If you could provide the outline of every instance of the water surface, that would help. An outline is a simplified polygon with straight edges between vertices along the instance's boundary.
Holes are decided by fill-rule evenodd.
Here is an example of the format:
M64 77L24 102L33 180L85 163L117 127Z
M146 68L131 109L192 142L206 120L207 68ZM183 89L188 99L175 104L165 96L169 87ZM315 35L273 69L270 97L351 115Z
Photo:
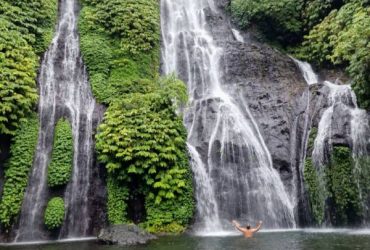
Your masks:
M101 245L94 241L82 242L70 242L32 245L0 246L0 250L80 250L116 250L120 249L141 250L223 250L227 249L230 250L254 249L269 250L302 250L321 249L325 250L364 249L370 249L370 231L329 230L320 230L290 231L286 232L276 231L270 231L259 233L252 239L246 239L239 235L210 237L188 236L190 235L178 236L167 236L143 246L136 246L126 247Z

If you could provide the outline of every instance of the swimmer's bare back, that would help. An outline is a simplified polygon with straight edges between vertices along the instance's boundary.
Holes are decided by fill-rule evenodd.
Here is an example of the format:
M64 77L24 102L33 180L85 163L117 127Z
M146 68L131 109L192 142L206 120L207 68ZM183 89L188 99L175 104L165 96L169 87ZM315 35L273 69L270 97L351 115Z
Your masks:
M254 234L255 233L259 231L262 225L262 221L259 221L255 228L251 228L250 226L246 226L248 227L246 228L241 227L239 223L237 221L233 220L232 223L235 227L238 230L243 233L244 237L248 238L252 238Z

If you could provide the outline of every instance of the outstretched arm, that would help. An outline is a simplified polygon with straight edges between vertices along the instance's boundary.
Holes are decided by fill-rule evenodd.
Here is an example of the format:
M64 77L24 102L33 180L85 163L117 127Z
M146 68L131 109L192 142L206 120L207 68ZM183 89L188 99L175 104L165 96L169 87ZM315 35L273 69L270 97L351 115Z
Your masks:
M255 232L259 231L262 225L262 221L258 221L260 222L255 226L257 227L253 229L253 232Z
M245 232L245 229L241 227L239 223L237 221L233 220L232 223L235 227L235 228L241 232L245 233L243 232Z

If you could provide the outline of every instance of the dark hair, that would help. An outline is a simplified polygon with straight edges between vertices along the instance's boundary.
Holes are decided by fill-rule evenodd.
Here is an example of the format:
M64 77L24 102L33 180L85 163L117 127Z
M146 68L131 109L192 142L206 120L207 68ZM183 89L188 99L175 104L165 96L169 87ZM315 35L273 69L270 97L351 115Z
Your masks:
M246 227L248 230L252 228L250 227L252 226L248 225Z

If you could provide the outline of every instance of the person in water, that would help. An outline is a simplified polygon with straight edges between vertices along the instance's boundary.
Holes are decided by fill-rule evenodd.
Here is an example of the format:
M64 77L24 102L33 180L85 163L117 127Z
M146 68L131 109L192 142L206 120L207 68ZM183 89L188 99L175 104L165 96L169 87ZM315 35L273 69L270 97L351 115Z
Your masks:
M237 221L233 220L232 223L236 228L238 230L244 234L244 237L248 238L252 238L254 234L255 233L259 231L262 225L262 221L259 221L255 228L251 228L251 226L249 225L246 226L246 228L241 227L239 223Z

